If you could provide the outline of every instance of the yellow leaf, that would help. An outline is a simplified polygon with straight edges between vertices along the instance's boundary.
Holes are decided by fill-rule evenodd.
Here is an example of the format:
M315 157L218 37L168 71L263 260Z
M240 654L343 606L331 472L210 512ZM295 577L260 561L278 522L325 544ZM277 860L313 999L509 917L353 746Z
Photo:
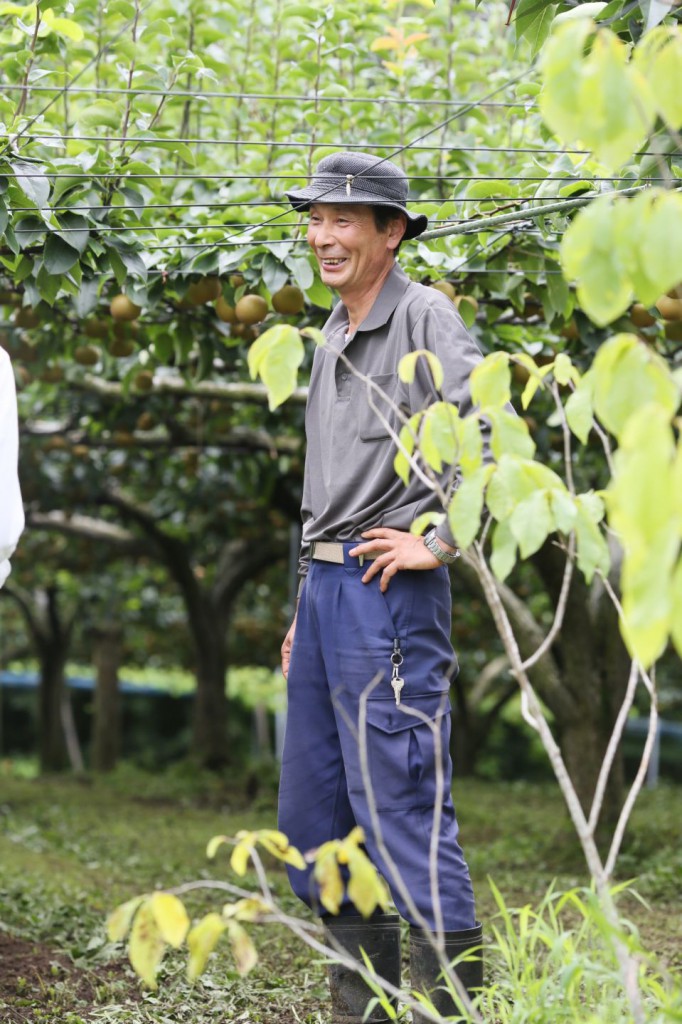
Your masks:
M385 909L388 904L388 894L385 886L374 866L364 852L358 848L352 848L348 860L350 875L348 886L348 896L356 907L365 918L370 917L378 904Z
M218 913L212 912L205 916L189 933L187 940L189 951L189 957L187 971L188 980L193 983L203 972L209 957L226 927L225 923Z
M114 942L122 941L127 934L131 924L134 915L141 902L148 897L143 895L134 898L118 906L107 918L107 934L109 941Z
M241 830L237 834L237 843L231 855L230 862L232 869L240 876L244 876L246 872L249 858L255 841L255 833Z
M336 857L335 844L324 844L323 851L328 847L333 847L326 852L319 852L315 863L314 876L320 888L320 902L329 913L338 914L343 896L343 883Z
M343 842L358 846L364 844L365 840L365 834L363 828L360 826L355 826Z
M153 990L157 988L156 975L165 950L166 944L162 937L149 901L145 901L140 907L134 919L129 942L128 953L130 962L137 975L142 979L149 988Z
M212 837L207 846L206 855L208 859L213 859L215 856L218 849L222 844L229 843L230 841L229 837L222 835Z
M370 49L373 52L396 49L396 39L385 36L377 39L371 44Z
M302 870L305 869L305 862L300 852L296 848L289 845L288 838L283 833L272 830L261 830L257 835L257 839L263 846L269 852L280 860Z
M418 32L412 34L408 36L404 39L404 44L406 48L411 45L429 38L428 33Z
M411 352L401 358L398 367L398 373L400 380L406 383L410 383L414 381L418 360L423 358L427 362L435 388L439 391L442 386L444 378L444 373L442 364L435 354L425 349L419 349Z
M223 918L226 919L234 918L240 921L246 921L251 922L259 920L266 914L270 913L271 909L264 901L257 897L240 899L235 904L226 904L223 909Z
M189 928L189 920L184 905L176 896L169 893L158 892L153 894L150 901L152 910L161 935L165 942L176 948L181 946Z
M243 976L250 972L256 964L258 959L257 953L253 944L248 934L235 920L228 922L229 938L239 974Z

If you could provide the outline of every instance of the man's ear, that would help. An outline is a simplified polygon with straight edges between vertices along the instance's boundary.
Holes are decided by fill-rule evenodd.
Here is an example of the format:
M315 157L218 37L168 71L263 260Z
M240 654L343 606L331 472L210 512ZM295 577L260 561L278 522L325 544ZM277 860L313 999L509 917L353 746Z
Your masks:
M402 240L406 230L407 224L407 217L403 214L399 213L389 222L388 233L388 248L392 250L396 249Z

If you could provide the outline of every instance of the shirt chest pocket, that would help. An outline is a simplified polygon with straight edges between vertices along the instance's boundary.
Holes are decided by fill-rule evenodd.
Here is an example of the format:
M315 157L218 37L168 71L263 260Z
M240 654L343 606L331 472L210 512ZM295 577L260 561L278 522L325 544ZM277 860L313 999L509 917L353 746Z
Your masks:
M357 428L359 439L363 442L373 442L389 440L392 432L398 433L403 424L397 407L401 407L404 397L401 393L400 383L396 372L386 374L368 375L366 380L354 378L350 401L350 411Z

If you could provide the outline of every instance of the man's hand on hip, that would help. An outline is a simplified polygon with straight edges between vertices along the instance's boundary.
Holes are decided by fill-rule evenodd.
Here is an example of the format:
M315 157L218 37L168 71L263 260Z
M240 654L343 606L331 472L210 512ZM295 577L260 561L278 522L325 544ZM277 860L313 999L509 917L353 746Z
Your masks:
M348 551L351 556L380 552L376 558L367 564L367 570L362 578L362 583L368 583L376 574L381 573L380 588L383 593L387 590L392 577L400 570L423 570L434 569L443 564L424 545L423 538L410 533L389 528L377 528L363 532L362 537L368 541L358 545Z
M286 635L281 648L281 667L283 676L286 679L288 675L292 647L295 633L296 621L295 615L293 621Z

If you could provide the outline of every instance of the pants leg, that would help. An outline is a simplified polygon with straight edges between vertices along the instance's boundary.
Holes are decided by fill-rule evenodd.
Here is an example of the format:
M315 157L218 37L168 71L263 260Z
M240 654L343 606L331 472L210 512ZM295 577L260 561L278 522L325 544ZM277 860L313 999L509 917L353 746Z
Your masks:
M338 730L320 646L319 632L310 592L316 589L315 570L313 565L299 601L295 637L287 682L288 708L280 780L278 819L279 827L288 837L290 842L304 853L331 839L345 837L356 825L349 799ZM288 866L289 879L295 894L307 904L317 909L316 893L310 870L301 871Z
M281 826L294 843L305 850L327 839L347 834L356 822L364 828L369 855L388 883L400 914L413 924L419 923L381 852L378 831L418 911L432 929L436 924L434 901L440 902L444 928L450 932L473 927L476 922L469 872L458 840L458 828L450 791L448 674L454 657L450 642L450 596L447 570L398 573L383 596L376 580L363 585L356 559L348 559L345 566L314 562L301 603L289 678L290 702L282 775ZM390 684L391 656L396 638L403 654L401 703L398 707ZM440 813L436 852L437 883L434 895L429 865L436 803ZM296 893L310 902L310 884L292 881ZM372 816L367 782L377 810ZM364 727L359 719L363 702L366 709ZM364 771L360 754L364 747L367 763ZM311 811L301 809L306 800Z

